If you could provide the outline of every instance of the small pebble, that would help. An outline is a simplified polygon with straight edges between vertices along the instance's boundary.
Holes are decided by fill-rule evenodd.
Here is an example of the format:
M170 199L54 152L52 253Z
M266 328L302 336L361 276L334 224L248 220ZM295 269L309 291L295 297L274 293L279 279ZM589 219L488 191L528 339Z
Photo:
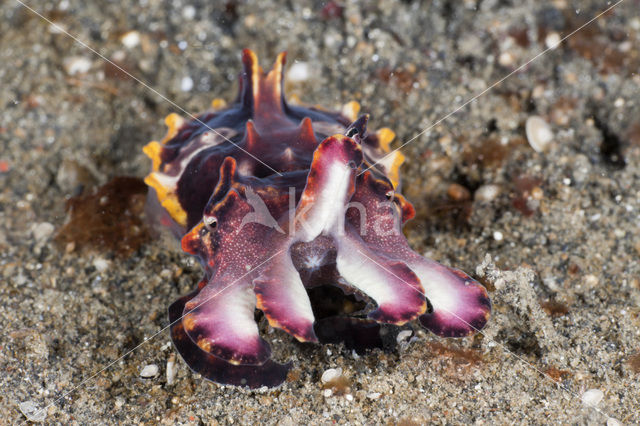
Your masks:
M502 232L498 231L496 231L493 233L493 237L495 241L501 241L503 240L503 236Z
M289 69L287 73L287 80L293 82L301 82L305 81L309 79L311 74L309 64L305 62L295 62Z
M35 224L32 229L32 234L36 242L40 243L46 241L53 233L55 229L54 225L50 223L46 222Z
M116 409L118 409L122 408L124 406L125 402L124 398L120 397L116 397L114 405Z
M135 31L129 31L123 35L120 39L124 46L130 49L135 47L139 45L140 43L140 36L139 32Z
M185 5L182 10L182 15L185 19L190 20L192 20L196 15L196 10L194 6L190 5Z
M532 91L531 97L535 99L541 98L544 95L545 91L545 86L542 84L537 84Z
M591 274L587 274L583 279L584 284L589 288L595 288L598 284L598 278Z
M594 407L603 399L604 395L602 391L598 389L589 389L583 393L581 397L583 404L589 406Z
M470 191L465 187L459 184L453 183L449 185L447 191L447 195L451 200L456 201L465 201L470 199Z
M512 65L513 65L514 61L513 55L511 53L507 52L502 52L504 53L501 53L498 59L499 64L502 66L508 67Z
M618 45L618 50L621 52L625 53L628 52L632 49L634 45L631 41L627 40L622 42Z
M154 377L158 374L159 370L158 366L155 364L151 364L144 366L139 375L143 378L150 378Z
M609 426L622 426L622 423L616 419L611 417L610 416L607 420L606 425Z
M46 410L40 409L36 403L32 401L26 401L19 404L19 409L28 420L34 422L41 422L45 420L46 416Z
M544 196L544 192L540 187L536 186L537 187L532 188L531 193L531 198L535 200L541 200Z
M374 392L367 394L367 398L373 400L379 399L381 397L381 393L377 392Z
M498 185L488 184L480 186L475 192L474 195L474 200L482 202L488 202L492 201L499 195L500 191L500 187Z
M52 34L64 34L67 29L66 24L65 26L62 22L59 22L55 23L51 23L48 27L48 31Z
M545 45L550 49L554 49L558 46L561 41L561 39L560 35L556 32L550 32L545 38Z
M180 85L180 87L183 92L187 92L191 91L194 85L193 79L188 76L186 76L182 78Z
M549 126L543 118L538 116L532 116L527 119L525 126L526 136L530 145L536 152L540 152L544 151L553 139L553 133Z
M73 57L65 58L63 62L63 66L68 75L84 74L88 72L92 66L92 62L88 59L84 57L78 56Z
M109 267L109 261L105 259L99 257L95 259L94 258L93 265L96 269L98 272L102 272L106 271Z
M67 193L71 193L78 188L79 185L86 185L91 182L91 176L89 171L87 168L80 165L75 161L67 159L64 159L59 166L56 175L56 183L61 189Z
M166 369L167 384L172 386L175 382L175 378L177 371L177 369L175 363L175 355L171 354L167 362Z
M324 397L326 398L331 397L333 393L331 389L325 389L323 392Z
M321 380L323 383L327 383L332 381L339 377L342 373L342 369L341 368L333 369L334 368L324 371L321 377Z
M403 330L398 333L398 334L396 338L398 344L404 343L409 341L410 337L414 334L412 330Z

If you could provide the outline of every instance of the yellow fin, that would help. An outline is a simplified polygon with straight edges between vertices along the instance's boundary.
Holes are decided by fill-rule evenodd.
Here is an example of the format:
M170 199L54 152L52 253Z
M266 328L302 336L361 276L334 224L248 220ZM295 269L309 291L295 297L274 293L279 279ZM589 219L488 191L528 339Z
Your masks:
M381 149L386 153L388 153L391 151L390 147L390 143L394 140L395 136L395 132L389 128L384 127L378 130L376 134L378 138Z
M179 130L185 122L184 118L175 113L170 113L165 119L165 123L168 127L167 133L160 143L164 144L176 136Z
M158 172L161 162L162 145L156 141L152 141L143 147L143 151L152 161L152 170Z
M405 157L400 151L396 151L392 154L389 155L393 157L388 173L388 176L394 188L397 189L400 181L400 175L399 171L401 164L405 161Z
M352 101L347 103L342 107L342 109L341 113L351 121L355 121L356 120L361 107L360 108L360 104L356 101Z
M288 102L289 103L293 105L301 105L302 103L300 98L297 94L293 93L294 94L290 94L287 100Z
M215 111L220 110L226 107L227 106L227 102L222 98L216 98L211 102L211 106Z
M176 195L172 193L172 195L164 200L161 204L174 220L177 223L182 226L186 226L187 222L187 215L186 211L182 208Z
M187 212L182 208L173 188L169 188L161 183L157 176L158 173L154 172L145 177L144 182L156 191L158 200L165 209L178 224L185 226L187 221Z

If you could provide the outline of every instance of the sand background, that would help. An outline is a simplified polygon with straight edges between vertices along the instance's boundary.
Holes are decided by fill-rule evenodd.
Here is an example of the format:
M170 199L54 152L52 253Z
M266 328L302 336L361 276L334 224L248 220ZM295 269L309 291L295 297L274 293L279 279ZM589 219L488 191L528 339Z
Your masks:
M123 259L104 247L93 250L54 244L55 231L65 223L65 198L124 175L143 177L150 167L141 146L164 135L163 117L177 109L13 0L0 2L0 372L0 423L15 424L26 419L19 409L49 404L44 423L171 424L264 423L275 424L470 424L606 424L608 415L628 424L640 422L640 262L640 75L640 2L626 0L614 10L407 145L402 190L416 206L419 215L405 230L412 246L425 255L473 274L490 288L495 312L483 335L461 340L440 339L416 328L415 336L392 351L357 357L340 345L299 345L277 331L270 336L278 359L294 361L292 380L276 390L255 392L212 384L196 376L177 356L175 380L169 385L165 368L175 353L166 330L145 342L167 324L167 305L197 284L201 271L195 261L154 239ZM286 85L287 95L309 103L333 108L355 98L372 117L370 127L393 127L400 141L407 141L583 23L607 6L601 1L369 1L361 2L157 1L29 1L29 5L186 110L202 112L215 96L233 100L241 48L253 48L266 69L283 49L296 70ZM534 114L549 122L555 138L541 153L526 143L525 121ZM320 375L329 368L342 368L344 379L336 389L324 390ZM580 398L587 389L602 390L598 410L584 406ZM81 382L142 342L142 346L88 382ZM156 377L143 379L139 372L150 363L160 367ZM73 393L53 402L81 383Z

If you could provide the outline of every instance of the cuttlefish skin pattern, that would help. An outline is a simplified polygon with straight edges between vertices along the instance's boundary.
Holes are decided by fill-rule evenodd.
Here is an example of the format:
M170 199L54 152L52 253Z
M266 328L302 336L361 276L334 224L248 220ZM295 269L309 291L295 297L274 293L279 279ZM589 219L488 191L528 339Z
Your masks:
M169 133L161 140L148 143L143 150L152 159L152 171L144 180L151 188L148 208L152 221L181 239L181 249L199 259L205 274L195 290L174 302L169 309L172 342L190 368L213 382L252 388L278 386L286 380L290 365L272 361L270 344L261 336L259 325L264 317L270 326L282 330L301 342L329 343L342 342L357 349L380 346L380 324L401 326L413 320L441 337L464 337L479 331L490 317L491 305L485 288L466 274L423 257L410 248L400 228L416 214L411 204L399 193L401 154L389 149L395 133L386 128L367 133L368 115L358 116L359 104L348 102L339 112L288 104L283 95L283 73L286 54L280 53L270 73L263 72L253 51L243 50L238 98L230 105L219 99L213 100L211 109L188 121L173 113L166 118ZM327 287L347 300L322 309L323 303L310 296Z

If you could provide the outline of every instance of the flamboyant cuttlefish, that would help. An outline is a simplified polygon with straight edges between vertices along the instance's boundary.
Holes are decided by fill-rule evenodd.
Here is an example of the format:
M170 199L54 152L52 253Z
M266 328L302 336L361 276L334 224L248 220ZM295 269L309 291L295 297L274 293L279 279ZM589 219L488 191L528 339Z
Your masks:
M397 192L402 154L389 150L394 134L389 128L366 133L367 116L356 117L360 106L353 101L336 113L319 108L294 106L286 102L283 93L284 52L279 55L272 70L265 75L252 51L244 50L238 98L227 108L222 100L214 100L211 110L190 121L173 114L167 116L168 133L161 142L151 142L143 148L154 164L145 181L152 189L149 198L154 219L180 238L183 250L199 258L205 273L196 290L174 302L169 309L172 340L189 367L216 383L254 387L280 385L286 378L290 365L272 361L270 346L260 335L260 318L265 317L271 327L283 330L302 342L343 342L359 347L376 346L381 323L401 325L417 318L422 326L440 336L461 338L483 328L492 310L485 288L466 274L422 257L410 249L401 230L402 224L414 216L413 206ZM346 302L327 309L313 303L312 293L319 297L343 295ZM334 293L318 292L318 288L331 288Z

